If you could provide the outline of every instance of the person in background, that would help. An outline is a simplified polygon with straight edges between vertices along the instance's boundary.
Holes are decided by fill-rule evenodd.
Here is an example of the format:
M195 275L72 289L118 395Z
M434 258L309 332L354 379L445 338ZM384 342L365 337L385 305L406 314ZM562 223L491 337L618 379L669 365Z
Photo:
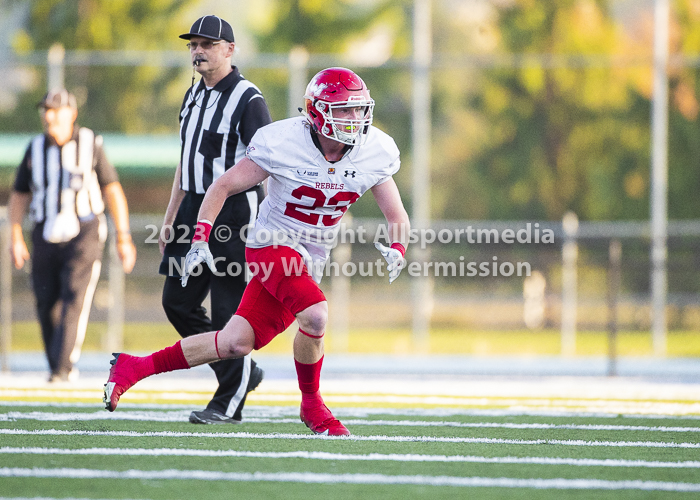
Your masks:
M79 376L75 366L80 356L94 294L100 273L102 253L107 234L107 226L104 214L105 202L115 224L117 252L125 272L130 274L136 261L136 250L131 237L127 202L115 169L106 158L102 138L91 130L76 124L78 110L75 96L63 88L46 94L38 105L44 132L32 139L18 168L8 205L11 228L11 257L16 268L20 270L31 257L22 232L22 221L30 208L34 223L32 238L33 249L31 273L38 317L50 372L49 381L73 381Z

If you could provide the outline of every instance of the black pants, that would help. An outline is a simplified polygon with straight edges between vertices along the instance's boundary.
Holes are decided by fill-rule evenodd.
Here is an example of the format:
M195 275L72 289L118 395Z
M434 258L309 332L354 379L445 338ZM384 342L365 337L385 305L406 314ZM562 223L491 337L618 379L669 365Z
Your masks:
M76 237L65 243L48 243L43 238L43 223L37 224L33 231L32 279L38 315L47 358L51 372L59 376L67 376L80 356L88 321L93 298L101 270L101 260L106 234L106 225L104 216L100 216L88 222L81 223L80 232Z
M236 311L246 286L245 275L245 241L241 237L241 230L253 220L263 196L262 188L258 188L228 198L214 224L209 242L210 249L215 259L219 276L213 274L206 265L199 276L190 276L186 287L181 287L180 274L196 223L196 218L204 196L187 192L182 202L174 223L175 235L173 242L167 244L159 273L166 275L162 298L162 302L166 315L179 334L184 338L195 334L222 329ZM218 361L210 364L216 375L219 385L207 408L219 411L232 418L240 420L250 373L255 364L248 354L245 358ZM211 293L211 317L207 317L207 311L202 305L208 293Z

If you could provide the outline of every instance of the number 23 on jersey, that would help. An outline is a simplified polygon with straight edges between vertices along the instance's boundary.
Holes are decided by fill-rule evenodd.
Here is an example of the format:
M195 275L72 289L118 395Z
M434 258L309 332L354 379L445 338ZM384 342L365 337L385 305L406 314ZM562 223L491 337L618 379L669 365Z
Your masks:
M295 198L303 202L306 197L312 204L288 202L284 213L288 216L307 224L314 225L333 226L338 223L351 204L355 202L361 195L355 192L343 191L338 192L329 198L322 191L306 185L302 185L290 193ZM321 211L331 211L335 212L340 211L340 214L323 214L314 212L319 209L325 209Z

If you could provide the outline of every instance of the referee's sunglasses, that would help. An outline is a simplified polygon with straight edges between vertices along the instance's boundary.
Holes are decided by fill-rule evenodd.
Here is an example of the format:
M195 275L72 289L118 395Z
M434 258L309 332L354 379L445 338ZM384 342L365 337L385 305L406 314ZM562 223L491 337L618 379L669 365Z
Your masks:
M200 47L204 50L210 50L213 46L224 42L224 40L220 40L215 42L208 40L200 42L190 42L186 45L189 50L193 51Z

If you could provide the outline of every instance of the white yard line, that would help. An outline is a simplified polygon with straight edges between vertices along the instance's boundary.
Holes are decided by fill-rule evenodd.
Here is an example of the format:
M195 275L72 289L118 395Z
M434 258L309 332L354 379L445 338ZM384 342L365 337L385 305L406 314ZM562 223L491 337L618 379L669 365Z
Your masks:
M42 412L38 411L30 412L8 412L0 415L0 422L6 421L23 420L50 421L87 421L100 420L127 421L180 422L188 421L190 411L185 410L181 411L128 411L113 413L102 410L92 412ZM273 421L280 421L275 419L267 419ZM246 422L253 421L246 418Z
M585 459L538 457L492 457L461 455L391 454L370 453L366 454L351 454L305 451L277 452L268 452L225 450L213 450L170 448L81 448L77 449L24 447L0 447L0 454L66 455L129 456L164 456L223 457L277 459L300 459L342 461L379 461L402 462L442 462L453 463L457 462L499 464L552 465L581 466L660 468L680 468L695 469L700 468L700 461L666 462L638 460L606 459Z
M559 429L566 430L614 431L695 432L700 432L700 427L641 426L621 425L561 424L537 423L509 423L440 421L343 419L344 425L377 426L421 427L489 428L522 429L555 430ZM190 411L129 411L110 413L105 411L87 412L10 412L0 415L0 421L30 420L45 421L80 421L103 420L148 421L167 422L181 422L187 420ZM245 417L245 423L300 423L299 418Z
M586 430L601 431L605 430L616 431L645 431L668 432L700 432L700 427L684 427L650 426L610 425L562 424L532 423L514 424L516 423L505 423L477 422L477 423L445 421L377 420L344 420L343 422L348 425L404 426L421 427L447 427L525 429L552 430L560 429L571 430ZM271 422L277 420L269 419Z
M543 410L511 409L435 408L415 408L405 407L401 408L361 407L335 407L332 412L338 417L349 417L360 418L377 415L419 416L428 417L471 416L497 417L512 416L521 416L574 418L615 418L622 417L640 419L665 419L700 420L700 415L675 415L647 413L643 414L627 414L616 412L575 412L552 409ZM254 417L267 418L298 415L298 404L286 405L264 405L246 404L245 409L245 417ZM97 408L104 409L104 404L83 402L37 401L0 401L0 408L5 407L78 408ZM169 404L120 402L119 410L144 410L148 409L159 410L187 410L187 416L194 407L190 404ZM111 415L120 415L120 411Z
M86 469L57 468L53 469L33 468L0 468L0 477L64 478L77 479L123 479L158 480L192 480L254 482L264 481L327 484L368 484L475 487L529 488L540 489L672 491L683 492L700 492L700 484L692 483L651 481L615 481L588 479L530 479L444 476L363 474L336 474L301 472L279 473L256 472L252 473L193 470L173 470L151 471L134 470L118 471Z
M182 437L215 438L260 439L317 439L380 442L431 442L484 444L551 445L597 447L623 447L700 449L700 443L643 441L598 441L541 439L535 440L500 439L492 438L443 437L423 436L388 436L384 435L362 436L358 435L346 436L322 436L310 434L272 433L267 434L243 432L228 433L176 432L167 431L157 432L111 431L72 431L49 429L44 430L0 429L0 435L13 435L92 436L133 437Z
M534 397L464 396L414 394L342 394L330 393L323 396L328 404L363 405L383 404L387 405L420 406L503 408L537 411L561 411L584 412L607 411L617 413L683 415L700 415L700 403L694 400L678 401L648 399L586 398ZM0 389L0 399L36 398L53 399L94 400L101 396L101 391L96 390L42 389L37 388L25 389ZM177 401L202 402L209 399L210 392L182 391L154 391L131 389L125 397L128 401ZM299 393L270 393L262 391L250 395L251 402L294 403L299 401Z

